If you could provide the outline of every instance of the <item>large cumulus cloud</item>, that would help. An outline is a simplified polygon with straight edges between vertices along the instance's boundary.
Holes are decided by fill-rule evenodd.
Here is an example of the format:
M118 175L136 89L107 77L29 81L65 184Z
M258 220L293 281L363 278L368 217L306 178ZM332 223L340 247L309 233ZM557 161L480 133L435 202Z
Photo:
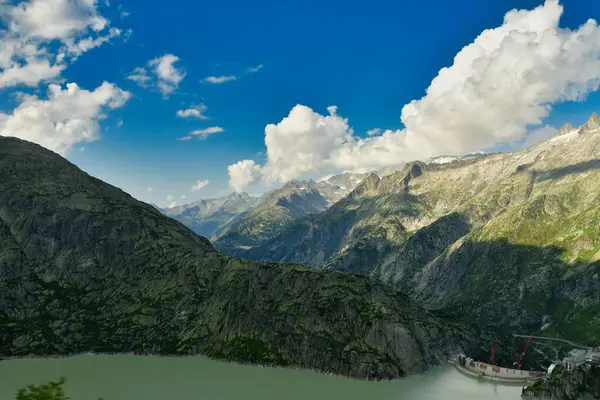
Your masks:
M268 158L261 170L263 179L283 181L329 169L358 170L445 154L463 154L487 148L496 144L522 140L532 127L540 126L556 103L567 101L580 101L600 86L600 30L596 21L591 19L575 30L560 28L559 21L564 9L557 0L547 0L544 4L532 10L512 10L507 13L501 26L486 30L456 55L451 66L441 69L421 99L411 101L402 108L401 119L405 129L378 134L374 130L364 138L355 136L346 119L337 115L334 108L330 109L330 116L323 116L304 106L296 106L285 119L276 125L268 125L264 132Z

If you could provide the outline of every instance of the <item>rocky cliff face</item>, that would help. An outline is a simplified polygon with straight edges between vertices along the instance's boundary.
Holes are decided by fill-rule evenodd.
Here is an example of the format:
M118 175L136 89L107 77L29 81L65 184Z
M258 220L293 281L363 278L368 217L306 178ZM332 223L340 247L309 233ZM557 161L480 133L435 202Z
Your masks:
M577 129L567 126L548 140L516 153L491 154L439 164L411 163L401 171L379 179L367 178L348 196L323 213L297 221L273 239L246 254L254 260L300 262L313 266L368 274L398 287L431 309L441 309L477 320L496 329L506 327L513 331L531 331L547 324L548 334L561 335L592 344L600 342L600 140L600 120L595 114L585 125Z
M558 366L553 372L551 376L538 381L531 386L524 389L523 394L523 398L557 400L587 400L600 399L600 367L594 367L582 366L571 372L566 372L562 366Z
M0 137L0 357L14 356L64 354L80 352L125 352L167 354L202 354L235 361L294 366L360 378L395 378L433 366L462 350L472 354L489 349L492 337L473 327L454 322L445 316L427 311L402 294L370 278L330 271L320 271L295 265L260 264L231 258L216 252L209 242L149 205L139 202L125 193L86 174L59 156L36 145L16 139Z

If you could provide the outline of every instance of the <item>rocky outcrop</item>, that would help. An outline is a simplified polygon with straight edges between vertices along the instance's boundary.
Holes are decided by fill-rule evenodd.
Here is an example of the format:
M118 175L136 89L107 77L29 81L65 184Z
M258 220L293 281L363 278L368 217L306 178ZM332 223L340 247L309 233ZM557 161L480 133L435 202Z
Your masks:
M202 354L234 361L298 367L359 378L380 379L395 378L433 366L460 352L475 354L481 349L488 350L493 337L472 326L456 322L446 316L427 311L402 294L370 278L331 271L319 271L297 265L260 264L231 258L215 251L208 240L198 236L180 223L163 215L153 207L138 201L122 191L86 174L59 156L34 144L17 139L0 137L0 357L66 354L84 352L124 352L162 354Z
M575 130L570 123L567 122L561 127L557 133L557 135L563 135L571 132Z
M571 372L565 371L563 367L559 366L554 369L551 376L541 379L523 390L523 398L536 399L559 400L587 400L600 399L600 367L592 367L584 365Z
M600 131L600 116L598 116L598 114L594 112L589 120L580 128L580 132L584 134L585 133Z

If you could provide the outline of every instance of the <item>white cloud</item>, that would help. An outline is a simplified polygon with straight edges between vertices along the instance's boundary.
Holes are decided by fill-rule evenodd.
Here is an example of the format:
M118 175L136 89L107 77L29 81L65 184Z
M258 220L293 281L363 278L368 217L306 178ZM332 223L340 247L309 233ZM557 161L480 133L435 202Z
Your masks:
M109 21L98 12L96 1L88 0L31 0L10 4L6 1L0 2L0 24L7 28L0 32L0 88L19 85L34 86L41 82L57 78L67 66L67 62L72 61L85 52L100 45L121 34L121 30L117 28L109 28Z
M104 117L103 112L107 109L114 109L122 107L128 100L131 94L108 82L104 83L93 91L84 90L74 83L67 84L65 90L59 85L53 84L49 85L47 99L43 100L34 95L26 95L22 97L21 102L10 114L0 113L0 135L16 137L37 143L62 155L67 154L76 144L93 141L99 139L99 120Z
M348 124L348 120L337 115L337 108L333 106L328 108L329 115L325 116L320 115L309 108L298 104L290 111L289 115L276 125L270 123L265 129L265 142L267 150L267 161L261 172L266 182L285 181L307 174L318 173L329 166L327 161L333 151L342 145L345 139L353 134Z
M168 196L167 194L166 201L172 201L174 198L174 196L170 194Z
M82 54L107 42L112 39L121 35L122 31L117 28L110 28L107 35L94 38L88 38L82 39L77 42L70 45L70 54L72 58L78 57Z
M151 187L149 187L145 190L148 192L152 192L153 190L153 188Z
M205 82L215 84L221 84L227 82L236 80L238 78L235 76L210 76L203 79L202 82Z
M182 198L180 199L184 200L188 197L187 196L183 194L179 196Z
M197 191L202 189L208 185L209 184L209 180L207 179L203 179L205 180L197 180L195 185L193 185L191 189L194 191Z
M368 136L373 136L377 135L381 133L381 129L379 128L374 128L376 129L371 129L366 132Z
M152 78L149 76L147 71L145 68L137 67L127 76L127 79L131 80L135 82L140 86L143 87L147 87Z
M116 125L117 128L119 128L123 126L123 120L121 119L119 120L118 121Z
M131 14L130 12L122 11L120 12L120 16L122 19L127 17Z
M557 129L549 125L544 125L544 126L534 130L529 133L523 143L522 147L529 147L537 143L547 139L557 132Z
M246 72L249 73L255 73L259 71L259 70L263 68L263 65L261 64L254 67L247 68Z
M237 80L241 77L240 76L232 75L224 75L220 76L209 76L199 81L201 82L215 84L221 84ZM262 64L255 67L247 68L245 71L246 74L250 74L258 72L263 66Z
M208 119L208 117L204 115L204 113L207 109L207 107L203 104L199 104L201 105L194 105L184 110L178 110L176 114L178 116L176 117L184 118L188 118L192 117L204 120Z
M546 0L545 4L532 10L513 10L506 13L502 26L486 30L455 56L451 66L441 69L428 88L424 97L402 107L401 120L406 129L389 131L363 138L354 136L345 119L334 115L324 117L303 106L296 106L284 120L265 129L265 142L269 159L262 170L263 179L287 180L306 174L315 174L320 169L362 170L445 154L460 155L488 148L499 143L515 143L523 140L528 130L540 125L555 103L566 101L581 101L592 91L598 90L600 83L600 28L592 18L575 30L559 28L559 21L563 11L557 0Z
M229 178L229 187L237 192L241 192L244 188L254 181L260 174L261 168L252 160L244 160L239 162L228 167Z
M171 202L167 205L167 208L173 208L177 206L177 202L175 201Z
M160 91L165 99L178 88L180 83L186 75L184 70L173 65L180 60L178 57L171 54L165 55L148 61L147 68L137 67L129 74L127 78L134 81L142 87L147 87L151 84L155 85ZM150 68L150 74L148 70Z
M184 78L186 74L184 71L174 66L175 62L179 61L179 58L171 54L168 54L149 61L149 66L154 67L154 71L158 79L158 86L160 90L165 97L177 89L179 84Z
M206 139L210 136L214 134L224 132L224 129L218 126L214 126L216 127L210 127L205 129L201 129L192 131L187 135L177 139L180 140L185 141L190 140L195 137L201 140L205 140Z

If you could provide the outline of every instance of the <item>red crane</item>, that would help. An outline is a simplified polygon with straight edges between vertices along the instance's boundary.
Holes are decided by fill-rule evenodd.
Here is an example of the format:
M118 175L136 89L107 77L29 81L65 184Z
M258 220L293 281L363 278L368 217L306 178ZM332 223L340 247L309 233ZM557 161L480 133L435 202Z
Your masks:
M492 349L491 358L492 365L495 366L495 359L494 359L496 347L498 342L498 337L496 337L494 345Z
M532 337L534 334L534 332L532 332L529 337L528 340L528 341L519 359L517 362L517 366L518 370L521 370L521 362L526 353L527 350Z

